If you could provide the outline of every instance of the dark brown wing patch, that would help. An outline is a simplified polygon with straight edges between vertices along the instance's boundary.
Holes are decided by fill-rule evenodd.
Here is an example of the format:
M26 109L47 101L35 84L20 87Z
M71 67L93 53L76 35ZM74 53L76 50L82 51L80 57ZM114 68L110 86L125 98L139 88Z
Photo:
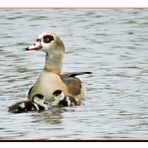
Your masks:
M60 76L63 82L67 85L68 91L70 93L75 96L80 94L81 92L81 83L80 79L79 79L74 76L86 74L91 74L91 72L71 72L69 73L61 74L61 76Z
M78 78L74 77L67 77L67 75L63 75L65 74L61 75L61 78L62 80L66 85L68 89L68 92L75 96L80 94L81 92L81 82Z

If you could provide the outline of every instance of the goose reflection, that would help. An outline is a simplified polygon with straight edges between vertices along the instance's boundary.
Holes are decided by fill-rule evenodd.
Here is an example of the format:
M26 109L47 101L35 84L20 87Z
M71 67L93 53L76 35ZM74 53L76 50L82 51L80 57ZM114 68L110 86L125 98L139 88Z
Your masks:
M63 119L62 115L64 111L67 111L65 108L55 107L51 108L50 110L42 112L43 113L37 113L33 115L35 119L34 123L35 122L44 122L50 124L58 124L62 123L62 117Z

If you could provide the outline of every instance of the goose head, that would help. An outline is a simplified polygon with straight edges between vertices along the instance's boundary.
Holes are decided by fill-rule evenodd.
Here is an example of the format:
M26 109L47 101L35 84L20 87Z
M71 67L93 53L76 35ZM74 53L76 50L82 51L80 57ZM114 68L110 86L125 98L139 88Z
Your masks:
M51 69L48 71L51 71L55 73L59 74L61 73L62 63L63 65L63 60L65 49L63 41L61 40L59 36L58 36L54 33L42 32L44 33L42 33L37 37L36 42L32 45L26 48L26 50L38 50L42 51L46 53L45 65L44 69Z
M60 39L61 38L54 33L44 32L42 33L37 37L36 42L32 45L26 48L26 50L40 50L45 52L48 53L53 50L57 51L61 51L64 52L65 50L64 44L62 40Z

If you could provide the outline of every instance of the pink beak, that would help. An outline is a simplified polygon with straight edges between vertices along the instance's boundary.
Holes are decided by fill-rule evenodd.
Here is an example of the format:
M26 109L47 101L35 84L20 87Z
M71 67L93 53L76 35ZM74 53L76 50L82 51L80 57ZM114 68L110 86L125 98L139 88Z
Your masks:
M42 48L41 43L40 41L36 41L34 44L26 48L27 51L32 50L40 50Z

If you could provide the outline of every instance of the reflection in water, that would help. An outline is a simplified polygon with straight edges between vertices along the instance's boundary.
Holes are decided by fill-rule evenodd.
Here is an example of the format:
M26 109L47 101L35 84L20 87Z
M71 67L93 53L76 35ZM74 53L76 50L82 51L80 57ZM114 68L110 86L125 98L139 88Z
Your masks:
M55 108L51 108L50 110L37 114L34 115L35 121L33 122L44 122L48 124L60 124L62 121L61 122L62 118L63 109L58 107L53 107Z

